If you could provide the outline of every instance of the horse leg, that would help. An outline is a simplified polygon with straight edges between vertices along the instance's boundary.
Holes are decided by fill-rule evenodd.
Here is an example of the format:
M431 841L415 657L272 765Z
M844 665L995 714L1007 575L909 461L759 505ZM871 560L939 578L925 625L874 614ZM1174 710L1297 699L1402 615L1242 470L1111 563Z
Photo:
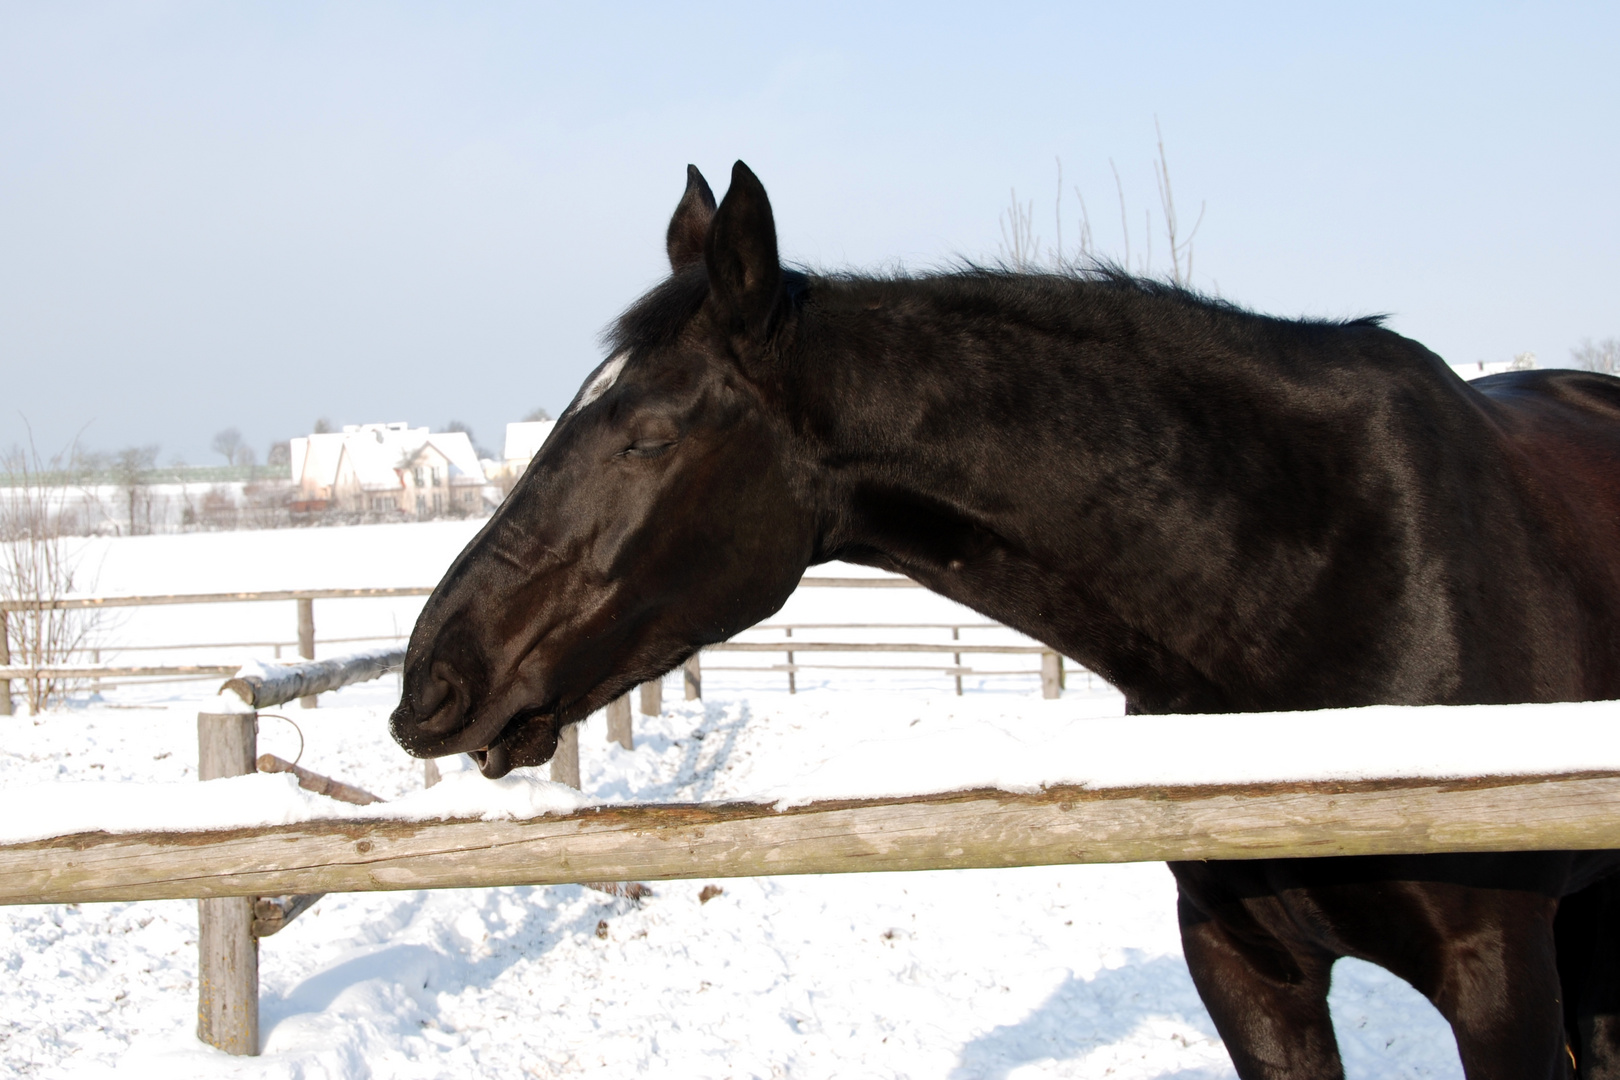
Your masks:
M1288 946L1258 923L1248 905L1256 901L1234 900L1210 911L1193 900L1184 886L1177 904L1185 958L1198 991L1242 1080L1342 1080L1343 1072L1327 1002L1333 956L1292 943Z
M1620 1080L1620 880L1609 879L1561 899L1554 926L1566 1034L1582 1080Z
M1451 1025L1467 1080L1566 1080L1573 1072L1565 1036L1553 926L1556 901L1537 893L1426 882L1405 884L1423 917L1414 919L1412 907L1402 911L1402 922L1423 927L1423 943L1406 934L1393 942L1401 951L1378 946L1353 953L1389 969L1425 994Z

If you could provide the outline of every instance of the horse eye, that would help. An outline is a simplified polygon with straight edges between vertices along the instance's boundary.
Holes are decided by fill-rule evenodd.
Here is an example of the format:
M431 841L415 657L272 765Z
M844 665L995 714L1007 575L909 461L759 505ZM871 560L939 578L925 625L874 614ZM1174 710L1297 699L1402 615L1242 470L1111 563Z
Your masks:
M632 457L653 458L661 456L674 446L674 441L660 440L643 440L634 443L621 452L621 456Z

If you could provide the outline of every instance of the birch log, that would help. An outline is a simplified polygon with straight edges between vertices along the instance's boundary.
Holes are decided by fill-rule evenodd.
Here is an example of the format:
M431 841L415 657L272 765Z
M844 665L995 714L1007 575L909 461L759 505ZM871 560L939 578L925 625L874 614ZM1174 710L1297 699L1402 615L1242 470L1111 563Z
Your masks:
M239 672L220 688L235 693L252 708L267 708L299 698L313 700L315 695L359 682L375 679L402 666L405 652L403 646L358 653L328 660L284 665L257 665Z

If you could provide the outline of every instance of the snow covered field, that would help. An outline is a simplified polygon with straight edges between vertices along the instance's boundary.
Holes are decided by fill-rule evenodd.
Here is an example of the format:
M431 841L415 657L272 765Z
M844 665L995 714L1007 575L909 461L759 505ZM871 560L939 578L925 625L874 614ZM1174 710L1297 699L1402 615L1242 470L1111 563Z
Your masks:
M1180 959L1171 875L1158 864L723 881L706 901L703 882L661 883L639 905L576 886L330 896L261 948L262 1058L234 1059L195 1042L196 905L182 901L0 909L0 1069L17 1076L94 1076L112 1071L208 1077L417 1077L627 1075L686 1077L1229 1077L1231 1068ZM990 743L1047 755L1051 731L1116 732L1123 702L1108 687L1074 678L1061 701L1041 701L1034 675L967 679L963 698L938 674L801 673L796 697L778 672L709 673L703 702L683 702L671 678L661 718L636 717L636 751L606 743L601 718L591 720L582 739L583 788L596 799L715 799L834 783L915 783L908 761L975 762ZM430 584L474 530L464 522L262 533L223 533L92 541L84 554L100 593ZM211 685L117 688L43 716L0 719L0 793L48 782L183 781L195 778L195 716ZM1334 1015L1350 1078L1461 1076L1449 1030L1405 983L1349 960L1335 968ZM421 769L387 738L385 720L397 688L390 678L324 697L318 711L284 710L307 740L302 764L395 799L421 788ZM99 628L108 644L288 640L293 617L290 602L125 611ZM981 622L939 598L913 590L801 590L777 621ZM322 636L408 631L416 603L358 600L316 606ZM263 719L260 748L291 759L299 750L292 723Z

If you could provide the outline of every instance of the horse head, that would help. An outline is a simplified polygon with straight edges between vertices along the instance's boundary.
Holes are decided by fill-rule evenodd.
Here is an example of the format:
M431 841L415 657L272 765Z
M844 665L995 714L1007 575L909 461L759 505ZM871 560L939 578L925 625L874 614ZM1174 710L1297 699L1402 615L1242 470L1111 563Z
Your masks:
M695 167L666 234L672 275L626 311L608 336L610 357L590 375L509 497L451 567L424 606L407 648L401 701L391 718L392 734L409 753L426 758L468 751L489 778L551 758L563 726L583 719L632 687L671 670L704 645L725 639L777 610L792 592L814 553L813 515L793 464L791 434L776 407L781 382L773 377L773 343L788 316L791 279L779 265L772 209L758 179L739 161L720 206Z

